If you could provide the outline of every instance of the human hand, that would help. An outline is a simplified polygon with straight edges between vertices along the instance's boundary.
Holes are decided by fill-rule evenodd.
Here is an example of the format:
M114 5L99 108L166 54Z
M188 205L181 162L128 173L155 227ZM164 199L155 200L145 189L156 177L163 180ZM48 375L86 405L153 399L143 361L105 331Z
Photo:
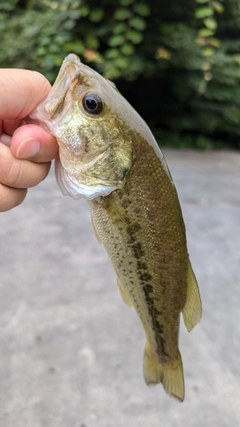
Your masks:
M51 86L47 79L39 73L33 71L16 69L0 69L0 85L1 89L0 108L0 212L6 211L20 204L24 199L27 193L27 188L35 186L43 180L49 172L51 161L56 157L58 149L56 139L39 126L33 124L29 124L21 126L22 119L32 112L46 97L50 90Z

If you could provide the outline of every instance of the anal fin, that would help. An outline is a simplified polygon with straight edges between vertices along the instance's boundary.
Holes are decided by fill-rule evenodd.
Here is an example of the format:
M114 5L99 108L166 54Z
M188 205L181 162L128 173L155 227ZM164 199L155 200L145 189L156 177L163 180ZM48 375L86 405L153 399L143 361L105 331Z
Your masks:
M202 315L202 306L201 299L197 282L195 275L192 268L190 261L189 262L187 278L187 297L185 305L182 312L185 325L189 332L200 320Z
M117 278L117 282L120 292L121 295L123 300L127 306L131 307L133 305L131 300L124 287L121 283L119 279L120 278Z

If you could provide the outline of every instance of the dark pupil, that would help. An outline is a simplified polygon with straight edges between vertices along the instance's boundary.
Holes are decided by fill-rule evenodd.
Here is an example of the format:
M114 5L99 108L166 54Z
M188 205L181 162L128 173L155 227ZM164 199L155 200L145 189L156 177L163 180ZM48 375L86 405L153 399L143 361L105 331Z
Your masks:
M83 106L86 111L91 114L97 115L97 114L101 113L101 112L103 108L103 103L101 99L98 95L90 93L87 93L83 99Z
M97 107L97 102L93 99L89 98L91 99L87 99L86 101L86 105L89 110L95 110Z

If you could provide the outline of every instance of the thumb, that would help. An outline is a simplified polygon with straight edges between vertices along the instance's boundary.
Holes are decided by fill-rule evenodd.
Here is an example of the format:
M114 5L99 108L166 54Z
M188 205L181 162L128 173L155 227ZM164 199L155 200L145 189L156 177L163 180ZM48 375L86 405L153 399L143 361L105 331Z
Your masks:
M20 127L15 131L12 137L11 148L12 153L19 159L29 159L33 161L38 163L47 162L53 160L57 156L58 152L58 145L56 139L42 128L40 126L33 124L28 124Z

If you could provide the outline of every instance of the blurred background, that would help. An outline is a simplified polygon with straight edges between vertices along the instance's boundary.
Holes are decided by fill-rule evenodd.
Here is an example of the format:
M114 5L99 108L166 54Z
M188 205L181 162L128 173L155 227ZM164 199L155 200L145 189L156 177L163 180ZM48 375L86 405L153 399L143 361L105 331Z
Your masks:
M145 119L153 130L158 141L163 145L171 147L210 149L215 148L239 148L240 122L240 40L239 36L240 24L240 0L182 0L178 2L174 0L83 0L1 0L0 9L0 34L1 42L0 61L1 67L18 67L38 70L53 82L64 57L71 52L79 55L82 61L96 69L106 77L115 81L119 89Z
M240 190L240 158L239 154L240 142L240 0L114 0L0 0L0 66L26 68L40 71L53 83L64 57L71 52L79 55L81 60L115 82L120 90L149 124L164 152L178 191L187 230L189 252L200 287L203 304L203 319L190 335L180 327L180 346L185 370L186 398L182 405L167 396L161 386L150 388L145 386L142 374L143 332L136 314L124 305L117 289L115 274L104 250L95 239L92 228L89 207L86 201L63 197L55 182L53 170L44 182L30 190L25 202L17 208L0 215L0 427L7 427L195 427L236 427L240 425L240 370L239 366L240 336L239 248L240 220L239 198Z

